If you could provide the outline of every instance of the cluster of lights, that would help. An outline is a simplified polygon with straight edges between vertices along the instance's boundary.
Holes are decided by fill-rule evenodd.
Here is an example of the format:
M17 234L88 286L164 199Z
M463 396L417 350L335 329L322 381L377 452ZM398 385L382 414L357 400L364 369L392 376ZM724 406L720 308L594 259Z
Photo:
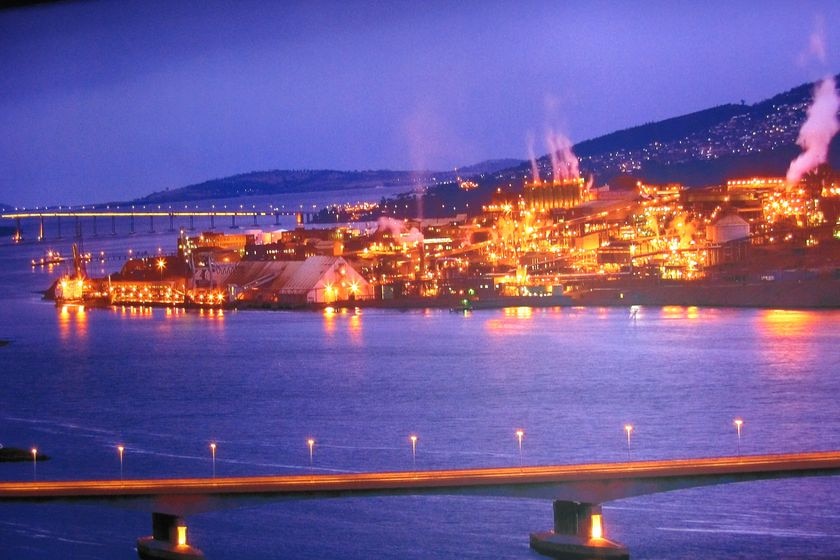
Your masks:
M220 291L198 291L191 294L191 300L196 304L200 306L220 306L226 301L225 293Z

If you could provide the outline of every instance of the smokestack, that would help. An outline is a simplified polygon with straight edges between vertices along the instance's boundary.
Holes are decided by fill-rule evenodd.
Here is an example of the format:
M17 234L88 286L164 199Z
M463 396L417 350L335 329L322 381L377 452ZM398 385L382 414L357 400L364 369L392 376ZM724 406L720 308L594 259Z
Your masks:
M793 185L799 182L804 175L827 161L828 151L831 140L840 128L840 123L837 116L840 109L840 97L837 92L835 81L832 76L827 76L815 87L813 103L807 108L807 117L800 130L797 143L804 151L795 159L791 162L786 178L788 185Z

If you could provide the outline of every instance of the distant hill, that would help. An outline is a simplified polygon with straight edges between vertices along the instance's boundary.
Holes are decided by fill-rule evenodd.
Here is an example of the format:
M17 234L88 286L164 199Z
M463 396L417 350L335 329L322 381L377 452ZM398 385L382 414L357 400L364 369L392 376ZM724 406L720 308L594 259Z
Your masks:
M752 175L784 175L790 161L800 152L795 142L812 96L814 84L804 84L754 104L726 104L685 115L641 125L580 142L574 146L583 174L594 175L597 185L608 183L620 176L630 176L653 182L680 182L689 186L702 186L721 183L728 178ZM157 192L131 202L138 203L158 203L271 194L402 186L409 192L421 185L428 187L429 194L440 191L442 199L439 209L457 208L469 198L474 209L487 200L497 184L523 181L531 176L529 163L514 159L494 159L448 171L425 172L380 170L350 171L324 170L284 170L258 171L211 180L181 188ZM456 174L462 178L477 179L481 187L468 197L452 187ZM830 163L840 170L840 141L836 137L830 148ZM539 159L542 177L551 175L549 158L544 156Z
M398 186L405 185L407 190L419 182L425 181L429 174L404 171L379 170L375 171L298 170L273 170L269 171L256 171L224 178L215 179L176 189L156 192L131 202L140 203L158 203L272 194L353 189L383 186Z
M472 176L495 173L499 171L512 168L523 165L525 162L522 160L510 159L496 159L488 160L475 164L463 167L457 169L458 174L463 178Z
M731 178L755 176L784 176L791 161L801 152L795 143L812 97L814 84L804 84L755 104L728 104L615 132L578 143L573 148L578 157L582 174L594 176L596 185L639 179L651 182L678 182L690 187L718 185ZM429 188L421 202L410 197L396 198L385 207L388 213L408 217L419 215L437 217L479 208L491 200L498 187L512 185L504 190L513 195L531 176L530 163L524 162L481 178L478 189L465 192L450 183ZM840 170L840 139L835 138L829 149L829 164ZM551 177L549 156L543 156L538 161L541 177Z
M381 170L348 171L328 170L271 170L267 171L256 171L208 181L180 188L156 192L130 202L140 204L162 203L259 195L329 191L378 187L395 187L404 186L408 192L419 185L426 185L454 180L456 171L403 171ZM463 178L484 174L491 174L520 163L518 159L496 159L458 169L457 174Z
M795 142L812 98L814 83L807 83L754 104L729 104L616 132L576 144L574 148L583 171L595 175L597 183L602 184L617 176L629 174L652 182L677 181L690 186L718 184L730 177L752 175L784 175L790 162L800 151ZM840 140L835 138L830 148L829 161L834 168L840 168ZM541 164L547 169L549 160L542 157Z
M629 150L640 149L657 142L662 143L678 140L699 130L703 130L729 119L734 116L743 114L750 109L743 105L728 104L681 116L667 119L662 121L654 122L618 131L599 137L581 142L574 146L575 153L581 158L618 150Z

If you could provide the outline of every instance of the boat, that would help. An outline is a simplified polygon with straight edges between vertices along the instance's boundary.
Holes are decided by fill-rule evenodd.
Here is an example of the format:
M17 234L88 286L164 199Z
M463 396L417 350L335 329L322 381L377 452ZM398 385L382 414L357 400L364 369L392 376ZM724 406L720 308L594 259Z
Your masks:
M66 257L63 257L58 251L54 251L50 249L51 250L46 251L43 256L37 259L32 259L31 263L33 267L38 266L50 266L60 264L66 261Z
M68 257L61 255L59 251L55 251L50 249L45 252L43 256L37 259L32 259L31 262L32 267L41 266L53 266L66 262ZM89 263L92 259L92 254L88 252L81 255L82 260Z

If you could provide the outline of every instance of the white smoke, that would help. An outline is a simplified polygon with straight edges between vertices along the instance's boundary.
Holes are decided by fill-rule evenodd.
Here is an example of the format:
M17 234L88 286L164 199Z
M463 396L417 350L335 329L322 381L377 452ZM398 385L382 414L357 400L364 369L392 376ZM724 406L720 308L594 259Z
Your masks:
M413 227L407 231L403 221L388 217L380 217L377 222L377 231L385 231L390 232L395 242L406 242L411 243L423 241L424 236L417 228Z
M579 177L579 162L572 150L572 142L564 135L549 131L546 138L552 166L553 180L556 182L566 179L573 179Z
M798 61L801 67L808 65L810 61L814 59L824 65L826 61L827 46L824 29L825 27L823 17L817 17L815 21L815 28L810 36L807 48L799 56Z
M528 149L528 153L530 161L531 166L532 180L534 184L538 184L541 182L539 170L534 150L534 138L532 134L529 134L527 139Z
M804 175L827 161L828 150L831 140L840 128L840 123L837 116L840 109L840 97L837 91L835 81L832 76L828 76L819 83L815 88L813 101L807 110L807 117L800 130L797 143L804 151L795 159L791 163L786 176L788 186L798 183Z

